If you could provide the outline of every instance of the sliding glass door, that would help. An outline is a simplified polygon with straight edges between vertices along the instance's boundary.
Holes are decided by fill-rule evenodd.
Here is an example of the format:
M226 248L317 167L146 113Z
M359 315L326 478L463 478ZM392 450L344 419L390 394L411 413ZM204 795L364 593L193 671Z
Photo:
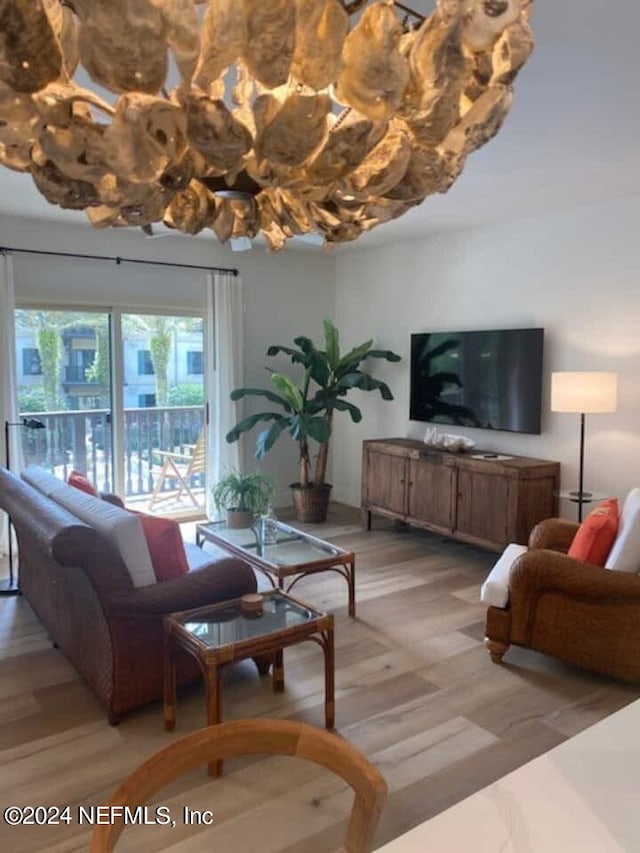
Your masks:
M20 308L15 313L17 379L19 415L42 423L44 428L22 429L23 464L39 464L66 481L71 469L83 472L99 491L117 491L131 508L176 517L203 516L205 504L205 354L202 317L136 313L47 310Z

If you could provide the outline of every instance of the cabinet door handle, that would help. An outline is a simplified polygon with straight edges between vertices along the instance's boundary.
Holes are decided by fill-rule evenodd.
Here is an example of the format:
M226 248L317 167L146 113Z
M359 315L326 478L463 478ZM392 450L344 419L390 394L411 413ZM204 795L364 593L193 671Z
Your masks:
M414 481L410 480L409 482L409 486L412 486L414 483Z
M399 484L403 484L405 483L405 479L401 479L399 482L401 483Z

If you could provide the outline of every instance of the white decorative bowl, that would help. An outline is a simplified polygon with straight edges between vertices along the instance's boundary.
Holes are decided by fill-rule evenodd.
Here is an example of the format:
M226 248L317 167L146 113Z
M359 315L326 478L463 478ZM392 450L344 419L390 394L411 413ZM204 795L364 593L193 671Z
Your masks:
M424 442L427 446L452 452L464 452L470 450L475 447L476 442L465 436L447 433L440 433L436 428L431 428L427 430L424 438Z

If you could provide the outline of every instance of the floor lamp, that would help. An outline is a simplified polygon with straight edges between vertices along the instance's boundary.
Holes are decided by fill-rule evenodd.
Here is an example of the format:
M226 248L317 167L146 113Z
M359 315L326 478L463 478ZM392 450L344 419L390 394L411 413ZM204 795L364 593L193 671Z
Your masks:
M582 508L584 503L589 503L593 493L584 491L584 464L585 414L593 414L612 413L617 411L617 374L608 372L554 372L551 377L551 412L580 413L580 446L578 491L569 493L571 499L578 503L578 521L582 521Z
M13 422L5 421L4 429L5 447L5 461L6 467L9 471L11 464L10 447L10 429L14 427L19 427L29 429L44 429L46 425L42 421L32 418L24 418L18 422ZM11 527L11 519L8 517L8 526L7 530L8 540L8 552L9 574L8 584L0 588L0 596L8 596L17 595L20 593L18 579L14 580L12 536Z

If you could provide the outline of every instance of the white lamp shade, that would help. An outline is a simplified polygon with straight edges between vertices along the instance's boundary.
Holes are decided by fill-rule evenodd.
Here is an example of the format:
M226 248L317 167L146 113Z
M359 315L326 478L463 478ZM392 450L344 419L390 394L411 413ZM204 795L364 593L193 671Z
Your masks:
M551 377L551 410L556 412L573 413L609 413L617 411L617 373L609 372L554 372Z

